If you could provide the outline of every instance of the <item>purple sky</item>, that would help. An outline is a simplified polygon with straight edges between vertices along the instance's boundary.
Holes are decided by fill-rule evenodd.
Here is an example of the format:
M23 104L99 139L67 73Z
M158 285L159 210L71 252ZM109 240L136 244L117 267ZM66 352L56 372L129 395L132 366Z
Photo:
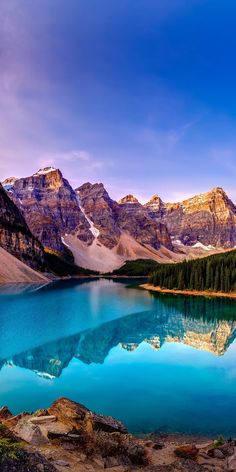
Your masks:
M236 11L236 1L186 0L0 0L0 179L10 176L24 176L32 174L41 166L52 165L59 167L74 187L86 181L102 181L114 199L132 192L144 202L157 192L165 201L175 201L221 185L236 203L235 179L236 175L236 96L235 92L236 74L236 35L234 22Z

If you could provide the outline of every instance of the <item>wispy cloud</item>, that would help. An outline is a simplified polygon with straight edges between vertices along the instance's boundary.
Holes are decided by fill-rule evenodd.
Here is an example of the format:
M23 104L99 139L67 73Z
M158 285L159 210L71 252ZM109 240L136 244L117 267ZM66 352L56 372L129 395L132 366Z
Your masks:
M187 133L187 132L197 121L191 121L173 129L161 130L153 128L147 127L142 128L137 134L137 140L142 143L151 148L158 153L162 154L166 154L174 150L179 143L180 143Z
M82 149L79 149L75 150L71 150L64 152L58 151L42 153L40 156L38 161L40 166L45 166L50 165L59 166L60 164L73 163L79 162L80 163L86 163L90 162L90 164L93 160L92 154L87 151Z

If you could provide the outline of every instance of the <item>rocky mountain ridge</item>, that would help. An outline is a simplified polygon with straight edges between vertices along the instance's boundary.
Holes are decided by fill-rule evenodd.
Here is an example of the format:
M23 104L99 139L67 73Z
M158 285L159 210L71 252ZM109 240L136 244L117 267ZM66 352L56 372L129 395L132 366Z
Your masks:
M6 188L10 197L18 207L20 211L23 215L30 229L36 238L42 243L44 247L63 253L67 250L62 239L63 234L67 232L72 232L75 228L79 227L88 234L89 240L89 225L83 214L80 210L76 194L66 179L64 179L60 170L50 167L41 169L30 177L22 178L15 180L10 179L12 184L9 188L10 183L8 178L3 184Z
M82 267L103 272L109 272L121 266L125 261L141 258L152 259L158 262L174 262L186 258L200 257L210 253L232 248L236 245L236 207L221 188L215 188L209 192L191 198L178 203L164 203L158 195L154 195L147 204L141 204L135 196L129 194L117 202L111 198L102 183L86 183L74 190L63 176L60 170L52 167L47 167L38 171L30 177L5 179L3 185L10 197L23 215L33 235L43 244L44 248L63 254L72 252L76 263Z
M186 245L193 245L199 242L206 246L211 245L215 247L230 248L234 247L236 243L236 207L222 188L216 187L210 191L190 198L178 203L164 203L156 194L145 206L150 217L157 221L161 221L166 224L172 240L177 240Z

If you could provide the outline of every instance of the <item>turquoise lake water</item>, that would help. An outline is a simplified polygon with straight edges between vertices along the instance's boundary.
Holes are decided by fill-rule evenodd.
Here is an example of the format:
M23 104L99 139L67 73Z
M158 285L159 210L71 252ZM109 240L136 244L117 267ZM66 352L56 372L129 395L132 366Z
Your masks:
M7 404L14 413L49 406L52 401L61 396L66 396L84 404L95 411L113 416L123 421L131 432L142 433L156 431L231 436L236 434L236 303L232 300L199 298L168 295L153 295L137 288L138 281L97 279L93 280L74 280L54 283L47 286L1 286L0 292L0 406Z

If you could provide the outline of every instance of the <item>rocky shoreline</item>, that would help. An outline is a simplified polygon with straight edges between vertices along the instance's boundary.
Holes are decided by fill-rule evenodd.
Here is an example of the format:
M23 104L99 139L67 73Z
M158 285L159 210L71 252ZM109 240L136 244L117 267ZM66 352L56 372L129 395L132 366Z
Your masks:
M150 291L154 292L179 295L195 296L214 297L227 298L236 299L236 293L215 292L209 291L184 290L170 289L160 288L162 287L152 285L147 283L148 284L144 284L140 285L140 288Z
M231 439L227 440L220 438L214 441L212 439L178 435L154 434L140 438L135 437L128 433L125 427L121 422L109 417L97 414L91 411L84 406L64 398L60 398L53 403L50 408L32 413L23 413L13 417L7 407L1 407L0 412L0 472L100 472L106 469L111 472L129 472L134 471L157 472L187 471L196 472L212 471L219 472L236 471L236 441Z

